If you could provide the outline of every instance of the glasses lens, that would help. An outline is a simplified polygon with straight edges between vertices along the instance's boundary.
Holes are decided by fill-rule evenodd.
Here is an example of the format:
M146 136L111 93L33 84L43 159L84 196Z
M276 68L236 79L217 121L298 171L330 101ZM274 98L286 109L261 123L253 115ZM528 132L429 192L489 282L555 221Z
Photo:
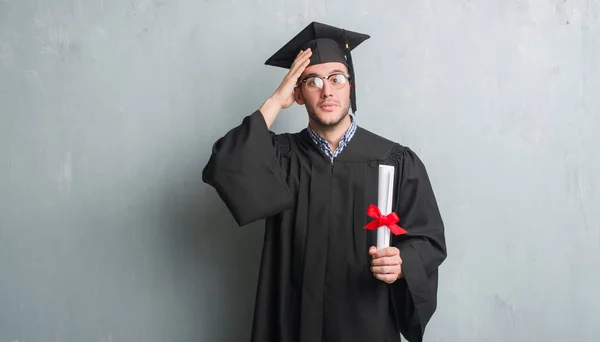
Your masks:
M306 84L309 89L312 90L319 90L323 88L323 81L321 78L315 77L311 77L306 80Z
M346 78L345 75L344 75L338 74L340 75L335 75L330 78L330 81L333 86L337 88L339 88L343 87L346 82Z

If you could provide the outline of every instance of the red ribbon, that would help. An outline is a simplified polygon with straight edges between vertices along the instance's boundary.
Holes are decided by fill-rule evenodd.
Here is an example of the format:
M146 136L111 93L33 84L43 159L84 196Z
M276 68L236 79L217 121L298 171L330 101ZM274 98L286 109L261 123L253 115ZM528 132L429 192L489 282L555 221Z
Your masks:
M367 210L367 215L375 219L365 226L366 229L373 230L383 226L387 226L394 235L399 235L408 233L403 228L397 225L400 220L397 214L393 212L388 215L382 215L381 212L377 206L370 204Z

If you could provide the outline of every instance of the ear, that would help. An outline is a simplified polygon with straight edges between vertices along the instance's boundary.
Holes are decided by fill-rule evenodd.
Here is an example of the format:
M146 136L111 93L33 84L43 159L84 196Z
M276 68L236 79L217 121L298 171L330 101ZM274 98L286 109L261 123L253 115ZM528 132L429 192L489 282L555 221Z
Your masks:
M295 89L294 87L294 94L295 100L298 105L304 105L304 101L302 93L300 87L296 87Z

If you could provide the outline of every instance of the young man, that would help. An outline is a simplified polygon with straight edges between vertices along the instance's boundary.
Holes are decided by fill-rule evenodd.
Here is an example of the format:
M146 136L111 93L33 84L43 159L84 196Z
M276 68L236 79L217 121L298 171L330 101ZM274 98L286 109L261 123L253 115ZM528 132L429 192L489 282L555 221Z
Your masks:
M447 257L443 222L424 165L412 150L358 127L349 110L356 111L355 78L350 51L369 37L365 35L313 22L265 63L290 69L279 87L263 105L214 144L211 157L203 172L203 180L215 188L240 226L266 217L266 227L252 333L253 342L400 342L400 333L409 341L422 341L425 328L436 309L439 266ZM392 236L389 248L376 250L376 230L364 229L373 219L366 213L370 205L378 205L378 167L382 164L395 166L393 209L407 233ZM309 123L307 128L295 134L275 134L269 130L280 111L295 102L306 107Z

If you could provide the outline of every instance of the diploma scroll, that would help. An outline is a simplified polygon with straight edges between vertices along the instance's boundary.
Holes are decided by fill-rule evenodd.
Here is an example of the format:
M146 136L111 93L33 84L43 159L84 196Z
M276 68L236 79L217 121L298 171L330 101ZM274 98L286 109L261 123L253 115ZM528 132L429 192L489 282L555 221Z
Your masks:
M385 165L379 165L378 190L378 207L382 215L388 215L392 212L392 208L394 184L394 172L395 170L393 166ZM390 228L384 225L377 228L377 249L379 250L390 246Z

